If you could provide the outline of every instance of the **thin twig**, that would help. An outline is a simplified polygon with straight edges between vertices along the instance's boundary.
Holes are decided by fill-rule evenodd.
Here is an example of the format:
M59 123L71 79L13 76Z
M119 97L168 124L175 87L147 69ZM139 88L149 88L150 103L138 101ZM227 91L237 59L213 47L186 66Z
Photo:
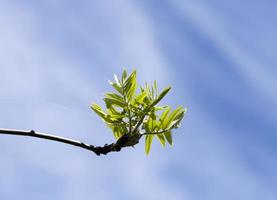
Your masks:
M146 132L141 135L154 135L161 134L169 131L167 130L161 130L163 131L153 132Z
M54 135L37 132L33 130L28 131L24 130L4 129L0 129L0 134L10 135L34 137L43 139L55 141L75 146L92 151L93 152L97 155L105 154L112 152L116 152L120 151L123 147L133 146L138 143L140 138L136 141L132 143L132 141L130 144L131 139L133 139L129 134L125 134L120 138L118 139L116 143L109 144L105 144L103 147L99 146L95 146L78 141Z
M155 99L149 106L150 107L148 107L143 111L143 115L139 121L136 125L133 131L135 134L136 132L142 123L143 123L144 119L151 110L159 101L159 99Z

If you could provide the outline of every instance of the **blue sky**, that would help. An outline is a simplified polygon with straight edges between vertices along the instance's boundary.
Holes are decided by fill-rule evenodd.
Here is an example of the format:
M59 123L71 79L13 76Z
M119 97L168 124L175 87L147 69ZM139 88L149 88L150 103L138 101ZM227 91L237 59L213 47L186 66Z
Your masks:
M172 84L173 89L163 102L176 107L181 104L189 109L181 128L175 131L173 147L162 148L158 142L154 142L150 156L145 156L143 143L137 145L135 149L125 149L121 152L98 157L90 152L53 142L49 142L37 139L8 136L1 136L0 145L0 200L19 199L25 200L46 199L60 200L91 199L124 199L229 200L237 199L252 200L277 200L276 184L277 148L277 79L277 50L276 1L221 1L217 0L153 1L53 1L32 1L0 0L0 7L0 111L0 128L32 129L76 139L100 146L114 141L112 134L89 108L91 102L101 103L102 94L110 90L107 80L112 78L114 73L120 74L124 66L129 70L137 69L140 82L157 80L161 88Z

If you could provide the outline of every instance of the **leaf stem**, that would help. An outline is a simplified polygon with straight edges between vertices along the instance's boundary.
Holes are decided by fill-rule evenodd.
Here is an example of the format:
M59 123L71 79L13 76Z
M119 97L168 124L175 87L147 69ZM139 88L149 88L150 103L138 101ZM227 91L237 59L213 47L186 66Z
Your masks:
M129 104L127 104L128 113L129 123L129 132L131 135L132 131L132 121L131 112L129 106Z
M132 123L131 112L129 107L129 103L127 98L125 89L124 88L124 83L122 83L122 85L123 97L126 104L128 117L129 123L129 129L128 133L131 134L132 132Z
M141 134L143 135L155 135L164 133L170 131L168 130L161 130L163 131L153 132L147 132Z
M157 104L155 101L150 105L150 106L143 111L145 113L143 115L135 127L133 131L135 133L143 122L144 118L146 117L148 113L151 109L153 107Z

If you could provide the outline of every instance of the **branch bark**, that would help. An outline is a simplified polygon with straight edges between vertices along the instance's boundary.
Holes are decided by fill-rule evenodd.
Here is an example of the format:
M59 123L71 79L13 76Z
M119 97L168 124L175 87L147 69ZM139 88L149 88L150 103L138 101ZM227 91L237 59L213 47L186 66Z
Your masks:
M24 130L4 129L0 129L0 134L10 135L23 136L33 137L38 138L55 141L58 142L67 144L75 146L94 152L98 156L102 154L106 155L107 154L111 152L117 152L121 150L122 148L136 145L141 137L141 135L135 135L125 134L121 137L114 143L108 144L103 145L105 146L96 146L84 143L79 141L66 138L54 135L38 132L37 132L33 130L28 131Z

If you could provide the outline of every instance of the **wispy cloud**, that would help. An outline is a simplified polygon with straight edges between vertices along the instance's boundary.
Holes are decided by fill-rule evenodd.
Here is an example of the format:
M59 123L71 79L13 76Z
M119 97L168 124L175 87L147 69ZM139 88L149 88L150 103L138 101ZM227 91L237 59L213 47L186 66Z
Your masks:
M257 102L267 102L275 108L276 90L274 76L270 68L261 67L265 61L249 51L249 47L239 45L242 39L223 29L230 20L227 16L218 17L215 11L222 8L197 2L171 4L171 10L160 7L154 9L160 13L149 13L150 5L120 1L115 3L92 3L88 1L81 1L76 4L70 4L65 1L52 1L27 3L6 1L0 5L0 44L1 64L0 111L5 114L0 117L0 127L35 129L83 140L95 144L100 144L113 141L112 135L89 109L90 101L100 101L99 96L109 89L106 80L112 77L113 73L120 73L124 65L130 71L134 66L138 69L140 81L157 79L163 87L169 83L174 83L176 91L167 101L177 105L181 97L188 96L189 112L183 126L175 136L175 144L173 148L163 149L155 142L150 157L145 157L143 150L143 145L114 154L99 158L89 153L63 145L37 140L1 136L0 155L1 171L5 172L0 181L0 199L83 199L87 198L104 199L246 199L276 199L276 192L271 183L276 183L269 174L274 174L274 169L269 166L276 166L273 144L266 143L267 139L261 141L260 129L267 127L269 131L277 127L271 124L275 115L268 109L263 120L257 115L263 108L255 108ZM201 41L187 41L180 29L182 20L189 20L194 34L200 32L206 40L205 45L214 47L221 52L219 56L215 56L206 62L208 67L199 72L200 58L206 58L204 46L198 45ZM238 101L244 90L228 91L223 87L240 88L240 84L230 87L235 79L239 83L246 82L254 88L249 94L260 99L249 103L245 100ZM242 131L255 130L245 121L248 115L257 122L259 130L252 132L253 136ZM214 58L218 58L229 64L230 68L221 68L220 63ZM167 16L167 25L156 16L161 13ZM229 69L234 79L227 79ZM231 106L228 111L218 105ZM267 133L265 137L271 138L272 133ZM196 53L204 53L199 58ZM229 120L236 118L232 124ZM233 116L223 117L231 113ZM267 97L261 97L260 92ZM215 78L223 82L218 83ZM253 158L254 152L257 157Z

